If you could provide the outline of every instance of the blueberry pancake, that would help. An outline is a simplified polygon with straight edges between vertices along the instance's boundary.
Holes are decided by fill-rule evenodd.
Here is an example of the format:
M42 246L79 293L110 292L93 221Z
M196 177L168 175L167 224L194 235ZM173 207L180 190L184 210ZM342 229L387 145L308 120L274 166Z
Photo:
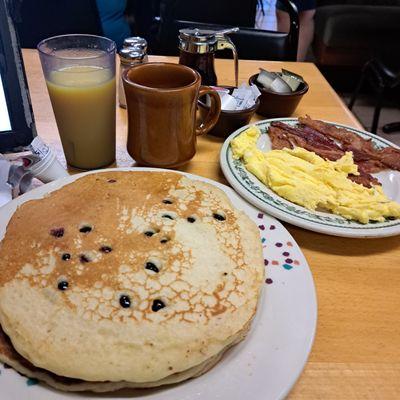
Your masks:
M38 378L59 389L105 391L129 387L149 387L178 382L202 374L217 362L225 350L244 338L256 310L264 275L262 250L257 227L244 213L235 209L222 191L211 185L170 172L117 172L113 171L86 175L41 199L27 202L19 207L8 224L5 236L0 245L0 323L4 333L0 332L0 359L26 375Z

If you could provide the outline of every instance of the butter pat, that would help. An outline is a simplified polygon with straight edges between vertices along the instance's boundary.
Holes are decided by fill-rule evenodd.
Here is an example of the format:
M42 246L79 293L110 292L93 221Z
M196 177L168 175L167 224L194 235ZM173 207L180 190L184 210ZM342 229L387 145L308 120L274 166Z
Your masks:
M283 69L281 73L275 72L270 72L260 68L260 72L257 77L256 81L266 89L278 93L290 93L295 91L299 88L300 84L304 83L303 78L299 75L287 70Z
M274 72L270 72L260 68L260 72L258 75L256 80L259 84L268 89L271 85L278 75L278 74Z

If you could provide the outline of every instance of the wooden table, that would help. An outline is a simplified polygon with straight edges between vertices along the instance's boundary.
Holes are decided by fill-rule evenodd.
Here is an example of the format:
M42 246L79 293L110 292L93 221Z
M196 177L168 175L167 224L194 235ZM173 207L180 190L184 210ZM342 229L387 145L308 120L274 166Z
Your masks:
M318 327L313 349L302 375L288 397L292 399L400 399L400 241L398 237L382 239L366 240L340 238L314 233L286 224L285 225L302 249L310 265L316 285L318 300ZM359 123L313 64L307 63L240 61L239 82L244 82L261 67L271 70L278 70L283 67L302 75L311 87L308 94L304 96L294 116L309 114L312 118L320 118L359 127ZM25 50L24 57L38 132L45 141L56 149L60 159L65 162L53 114L36 52L32 50ZM205 136L199 138L197 153L194 159L182 170L226 183L219 166L218 157L222 140ZM118 107L117 114L117 166L134 166L133 161L126 152L126 112ZM217 74L221 84L234 84L233 65L230 60L217 60ZM169 57L151 57L151 60L177 61Z

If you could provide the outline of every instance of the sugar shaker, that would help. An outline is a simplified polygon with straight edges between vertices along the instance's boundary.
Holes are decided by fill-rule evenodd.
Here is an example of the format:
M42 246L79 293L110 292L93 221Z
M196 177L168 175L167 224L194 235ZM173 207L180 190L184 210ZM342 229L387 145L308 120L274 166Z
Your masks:
M123 47L123 48L119 50L120 66L120 72L118 84L118 94L119 106L126 109L126 100L122 80L122 75L124 71L134 65L146 62L147 58L147 54L138 48L127 47Z
M147 40L141 37L129 37L124 39L123 46L125 48L137 48L143 51L147 55Z

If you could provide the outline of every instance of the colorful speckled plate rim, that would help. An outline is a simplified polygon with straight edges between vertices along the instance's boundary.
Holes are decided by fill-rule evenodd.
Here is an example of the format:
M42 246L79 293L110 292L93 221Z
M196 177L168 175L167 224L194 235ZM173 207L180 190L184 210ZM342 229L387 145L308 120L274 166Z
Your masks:
M284 199L271 190L245 169L241 161L233 159L231 150L229 145L232 139L250 126L255 125L259 127L263 134L267 134L266 129L271 122L278 121L293 124L298 122L298 118L276 118L256 122L245 126L235 131L225 140L220 153L220 165L225 176L234 189L243 197L258 208L271 215L282 220L306 229L326 234L337 236L360 238L372 238L392 236L400 234L400 220L388 221L381 223L375 223L363 224L347 220L331 213L311 211ZM397 147L388 141L368 132L359 130L346 125L325 121L335 126L345 128L365 138L370 138L377 147Z
M193 400L200 398L230 400L240 400L251 394L252 400L272 400L285 398L298 378L308 358L314 339L317 320L317 305L316 294L312 275L305 258L295 241L279 221L259 211L245 201L227 186L195 175L173 171L192 178L215 185L225 192L236 207L244 212L257 224L263 249L266 273L263 293L257 313L247 338L225 354L223 358L212 370L197 378L175 385L153 390L139 391L129 391L135 399L175 400L182 398ZM26 397L32 400L56 400L70 398L88 398L88 394L75 394L58 392L38 383L35 379L28 379L19 375L15 371L0 364L0 391L7 400L19 400ZM26 201L41 197L90 172L61 179L38 188L16 199L0 209L0 241L3 237L7 223L18 206ZM90 399L119 399L126 398L126 393L105 394L90 394ZM159 169L141 168L105 169L97 172L128 170L137 171L163 171Z

